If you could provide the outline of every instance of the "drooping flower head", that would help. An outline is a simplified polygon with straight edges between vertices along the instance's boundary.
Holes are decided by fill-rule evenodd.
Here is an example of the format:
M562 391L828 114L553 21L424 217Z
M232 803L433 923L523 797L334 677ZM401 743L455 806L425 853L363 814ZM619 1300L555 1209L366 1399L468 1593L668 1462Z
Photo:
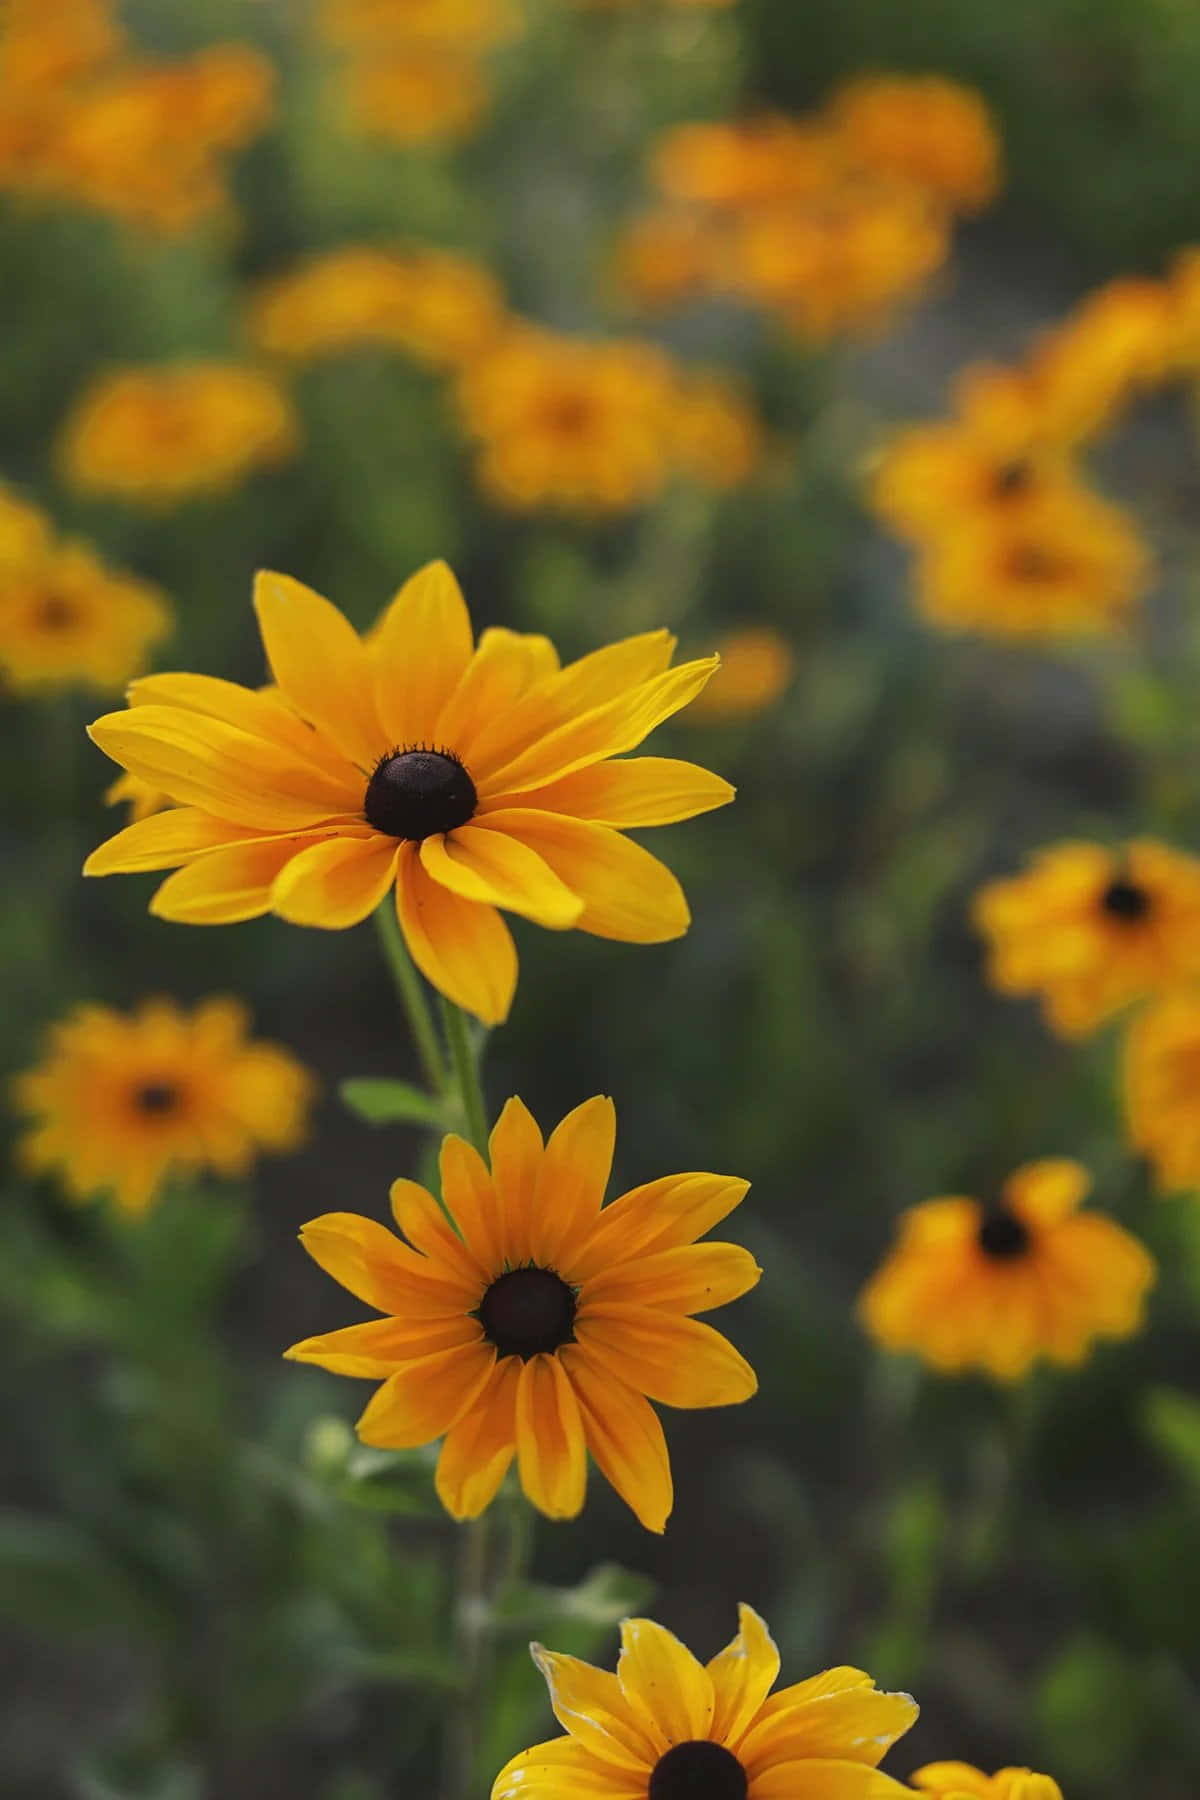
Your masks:
M46 1060L15 1082L16 1105L35 1119L19 1145L19 1160L31 1172L56 1174L71 1199L83 1202L109 1192L121 1210L133 1216L146 1211L169 1179L210 1169L227 1178L246 1175L260 1151L287 1152L302 1143L315 1086L305 1068L283 1047L249 1037L249 1015L236 999L212 998L189 1014L169 1000L148 1000L130 1016L96 1005L82 1005L52 1028Z
M530 1650L549 1687L552 1708L568 1735L533 1746L513 1758L495 1779L490 1800L727 1800L901 1800L910 1790L876 1767L888 1749L914 1722L919 1708L907 1694L879 1692L868 1674L848 1666L830 1669L770 1695L780 1668L780 1656L762 1618L746 1604L739 1605L739 1633L704 1666L672 1633L650 1619L626 1619L621 1626L621 1650L615 1675L534 1643Z
M105 753L178 804L125 830L89 858L89 875L175 868L150 905L157 916L187 923L230 923L270 912L296 923L337 929L358 923L394 890L399 920L414 960L435 987L491 1025L507 1016L517 977L516 953L500 907L557 930L572 928L627 942L660 942L683 934L690 919L675 876L621 832L689 817L731 800L730 785L695 765L655 757L612 762L700 692L718 664L715 656L668 669L675 640L662 630L625 640L562 668L548 639L493 628L475 644L466 605L450 569L438 562L410 579L365 641L329 602L286 576L260 575L254 597L276 688L263 693L199 675L163 674L135 684L129 709L97 720L90 733Z
M1142 1323L1144 1299L1156 1276L1155 1263L1136 1238L1108 1218L1077 1211L1091 1183L1086 1169L1071 1160L1049 1158L1017 1169L991 1204L961 1196L939 1197L904 1212L897 1246L860 1295L859 1315L870 1334L889 1351L913 1351L943 1374L978 1368L1001 1380L1020 1380L1039 1356L1068 1367L1082 1362L1095 1339L1129 1337Z
M972 920L987 943L988 979L1001 993L1039 995L1048 1025L1062 1037L1082 1037L1124 1006L1200 975L1200 861L1145 838L1117 850L1086 842L1068 842L1039 851L1027 873L985 885L973 899Z
M761 1272L748 1252L732 1244L694 1242L742 1201L747 1182L701 1172L666 1177L631 1190L602 1208L614 1148L615 1116L611 1100L594 1098L569 1113L546 1142L525 1106L515 1097L507 1103L490 1138L490 1168L472 1147L453 1134L443 1141L440 1163L445 1214L427 1189L402 1178L391 1189L392 1208L404 1242L370 1219L336 1212L305 1226L301 1240L316 1262L385 1318L304 1340L286 1354L340 1373L382 1381L357 1424L363 1441L386 1448L412 1448L443 1437L435 1482L442 1502L456 1518L475 1517L489 1505L514 1457L526 1497L550 1518L572 1518L584 1504L587 1452L648 1529L661 1532L673 1501L665 1437L649 1400L686 1409L731 1404L749 1398L757 1386L752 1369L723 1336L691 1315L732 1301L756 1284Z
M1141 1009L1130 1025L1124 1046L1122 1080L1128 1134L1133 1147L1148 1159L1159 1187L1166 1192L1200 1188L1200 992L1195 987L1169 994Z
M909 1777L912 1784L931 1800L1063 1800L1062 1789L1052 1777L1035 1773L1025 1767L1005 1767L988 1776L976 1767L958 1762L942 1762L924 1766Z

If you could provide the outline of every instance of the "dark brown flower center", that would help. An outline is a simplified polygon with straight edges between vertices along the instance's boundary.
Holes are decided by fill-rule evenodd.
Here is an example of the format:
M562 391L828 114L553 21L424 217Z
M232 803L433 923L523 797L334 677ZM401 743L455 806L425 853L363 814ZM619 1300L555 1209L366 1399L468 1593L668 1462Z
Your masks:
M62 596L51 593L41 598L36 608L36 621L39 628L50 633L55 633L69 629L76 623L78 615L75 606Z
M1030 1247L1030 1233L1023 1221L1012 1211L999 1203L985 1209L978 1231L978 1245L988 1257L1001 1261L1014 1260L1024 1255Z
M542 1352L552 1352L572 1340L577 1298L572 1288L553 1270L530 1266L505 1272L489 1285L476 1314L486 1334L501 1356L520 1355L524 1360Z
M1136 922L1145 918L1150 909L1150 895L1143 887L1124 877L1118 877L1106 888L1101 897L1101 905L1104 911L1113 918L1122 922Z
M462 763L451 752L418 747L390 753L381 759L371 777L364 800L364 817L377 831L399 839L419 841L433 835L446 833L470 821L478 804L475 786Z
M1033 470L1029 460L1022 458L1015 458L996 467L993 478L993 491L997 498L1010 498L1026 492L1033 486Z
M161 1115L171 1112L179 1102L179 1091L174 1084L163 1081L152 1081L144 1084L137 1090L135 1098L136 1105L142 1112L153 1115Z
M1005 570L1011 580L1036 585L1050 584L1064 579L1068 571L1067 566L1061 558L1040 545L1029 543L1019 543L1011 548L1005 559Z
M676 1744L659 1759L651 1775L648 1790L648 1800L746 1800L748 1789L747 1775L738 1758L722 1745L708 1740L693 1740Z

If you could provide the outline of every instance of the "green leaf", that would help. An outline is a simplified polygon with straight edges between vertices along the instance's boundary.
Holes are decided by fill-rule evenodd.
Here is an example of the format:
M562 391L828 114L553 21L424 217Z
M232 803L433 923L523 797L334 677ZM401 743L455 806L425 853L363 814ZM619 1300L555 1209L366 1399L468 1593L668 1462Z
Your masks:
M1175 1389L1159 1388L1151 1391L1145 1400L1144 1419L1147 1430L1157 1446L1196 1488L1200 1490L1200 1401L1186 1393Z
M507 1624L538 1627L545 1620L572 1622L604 1630L643 1608L653 1595L654 1585L649 1579L615 1564L600 1564L573 1588L562 1588L531 1582L517 1583L504 1597L496 1609L496 1617Z
M118 1565L77 1527L63 1520L10 1512L0 1515L0 1617L40 1637L75 1639L124 1631L140 1635L154 1628L154 1619L145 1598Z
M347 1107L368 1123L375 1125L403 1122L443 1128L448 1122L443 1101L408 1083L381 1078L348 1078L339 1085L340 1096Z

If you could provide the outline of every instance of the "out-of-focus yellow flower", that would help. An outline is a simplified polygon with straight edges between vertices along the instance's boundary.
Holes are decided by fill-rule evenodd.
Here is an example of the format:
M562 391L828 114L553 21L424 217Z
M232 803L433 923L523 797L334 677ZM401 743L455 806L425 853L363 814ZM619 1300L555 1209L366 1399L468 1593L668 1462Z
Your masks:
M929 540L919 560L914 589L916 609L935 626L950 631L976 631L995 636L1036 640L1107 633L1120 628L1149 582L1152 564L1149 551L1129 517L1078 484L1061 484L1005 516L1002 506L964 518L959 527Z
M1156 1276L1155 1263L1137 1239L1109 1219L1077 1211L1091 1184L1083 1166L1065 1159L1048 1159L1024 1166L1009 1177L994 1205L961 1196L938 1197L903 1213L898 1244L861 1294L858 1315L872 1337L889 1351L913 1351L943 1374L978 1368L1001 1380L1020 1380L1039 1357L1068 1366L1082 1363L1095 1339L1128 1337L1142 1325L1144 1299Z
M1048 1025L1062 1037L1081 1037L1133 1001L1164 992L1200 977L1200 862L1149 838L1115 849L1088 842L1067 842L1039 851L1026 874L989 883L975 895L972 920L987 944L988 981L1001 993L1039 996Z
M1035 1773L1024 1767L1005 1767L988 1776L973 1766L958 1762L942 1762L927 1765L912 1774L910 1782L931 1800L1063 1800L1062 1789L1052 1777Z
M522 35L524 23L522 8L513 0L322 0L317 16L317 33L329 46L374 55L377 51L421 46L477 52Z
M32 1173L56 1173L71 1200L83 1203L109 1191L123 1213L142 1215L172 1177L210 1169L225 1177L245 1176L261 1151L287 1152L301 1144L316 1086L304 1067L284 1048L250 1037L247 1011L237 999L213 997L188 1014L170 1000L149 1000L130 1016L94 1004L80 1006L52 1029L45 1062L16 1079L16 1105L35 1120L18 1146L19 1161Z
M1171 291L1165 284L1145 279L1123 278L1109 282L1088 296L1063 323L1043 336L1029 360L1031 378L1042 390L1048 415L1055 420L1063 442L1082 442L1105 430L1129 403L1165 379L1171 370L1177 338Z
M137 822L169 807L172 803L168 795L159 788L135 775L125 772L105 789L103 796L105 805L129 804L128 823Z
M738 212L752 206L769 205L813 197L839 178L844 168L837 139L828 129L770 114L743 121L681 124L661 133L649 156L651 179L669 199L727 212Z
M1167 1192L1200 1187L1200 991L1191 989L1173 993L1142 1008L1129 1027L1123 1054L1123 1090L1130 1143L1149 1160L1159 1186Z
M82 491L115 496L145 506L172 506L194 495L231 489L255 469L285 461L298 447L298 424L286 393L271 377L254 368L215 361L183 361L155 366L120 368L99 376L76 402L60 437L59 457L66 480Z
M1068 495L1087 497L1087 490L1069 476L1061 458L1052 460L1041 454L999 448L982 435L954 422L913 426L897 433L876 455L869 476L869 496L874 511L895 535L919 544L953 529L970 529L984 517L1012 524L1045 505L1047 500Z
M350 63L338 75L341 106L348 125L362 134L400 147L425 142L459 142L471 135L486 111L491 93L481 64L470 57L448 52L416 50L406 53Z
M104 692L117 689L143 668L150 648L168 633L173 620L164 597L157 588L131 575L113 572L84 544L68 541L23 564L0 565L0 675L7 686L21 692L80 685Z
M997 131L985 102L976 91L940 76L871 75L849 82L836 92L829 105L830 118L846 140L850 153L864 165L880 173L905 180L941 198L955 212L976 213L995 199L1001 184L1001 151Z
M661 489L671 468L673 453L673 409L678 397L675 371L668 356L648 343L567 338L533 326L519 326L465 370L459 386L459 406L468 431L481 442L477 469L482 485L498 504L518 511L551 505L580 512L620 512L647 502Z
M42 556L51 544L51 527L47 516L34 504L25 500L13 490L0 483L0 578L8 568L26 565Z
M506 315L501 287L487 269L465 257L440 250L349 246L311 257L294 270L263 283L253 297L249 317L250 332L259 348L302 361L364 342L394 345L437 367L455 366L478 354L498 332Z
M722 234L707 222L686 213L663 211L650 213L630 227L617 246L616 269L619 285L641 306L649 310L673 307L690 294L702 292L720 284L719 269L723 246Z
M966 365L955 378L951 391L962 426L990 445L995 453L1009 458L1046 454L1062 456L1079 442L1079 418L1064 411L1048 378L1049 370L1035 363L1011 367L990 362L976 362Z
M0 16L0 94L5 104L12 98L61 89L70 80L110 59L121 46L121 35L111 0L26 0L6 0Z
M738 629L724 636L715 647L721 661L718 674L688 711L686 718L689 723L723 722L753 717L772 706L788 685L794 668L791 648L781 634L766 625Z
M673 455L677 467L703 485L723 492L741 485L753 474L763 455L763 429L746 393L732 379L713 373L705 372L680 378L673 414Z

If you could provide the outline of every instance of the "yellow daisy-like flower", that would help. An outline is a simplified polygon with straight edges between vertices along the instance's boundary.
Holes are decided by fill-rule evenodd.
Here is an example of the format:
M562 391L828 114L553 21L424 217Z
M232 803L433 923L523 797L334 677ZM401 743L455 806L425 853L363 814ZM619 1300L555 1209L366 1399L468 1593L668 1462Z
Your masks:
M1067 842L1039 851L1027 873L987 884L974 898L971 919L987 944L988 981L1003 994L1039 994L1046 1020L1055 1032L1068 1038L1083 1036L1131 1002L1174 987L1200 976L1200 861L1145 838L1118 850L1087 842Z
M1042 338L1029 362L1033 377L1046 394L1048 408L1060 422L1060 431L1072 441L1082 441L1101 432L1135 399L1163 381L1171 371L1177 344L1176 300L1167 284L1139 278L1123 278L1109 282L1089 295L1064 322Z
M597 1096L568 1114L546 1142L520 1099L509 1099L490 1137L490 1168L471 1146L453 1134L442 1142L441 1191L453 1226L424 1187L403 1178L391 1186L392 1209L404 1243L372 1220L339 1212L305 1226L301 1239L314 1261L386 1318L307 1339L286 1353L342 1374L383 1381L356 1426L364 1442L386 1448L411 1448L443 1436L435 1483L444 1506L457 1518L475 1517L489 1505L515 1455L523 1492L550 1518L574 1517L584 1505L587 1452L648 1530L662 1531L673 1501L666 1440L649 1400L687 1409L747 1400L756 1390L755 1373L723 1336L691 1315L729 1302L753 1288L762 1273L748 1252L732 1244L694 1242L740 1203L749 1184L735 1178L694 1172L638 1186L602 1207L616 1139L613 1102Z
M1037 1774L1024 1767L1005 1767L989 1776L974 1766L959 1762L942 1762L924 1766L909 1777L913 1786L933 1800L1063 1800L1062 1790L1056 1780L1046 1775Z
M67 481L84 492L114 496L140 505L169 507L198 494L226 491L257 469L284 461L298 448L298 424L284 389L259 370L212 360L118 369L99 377L77 401L60 439L60 459Z
M156 587L133 576L110 571L86 545L69 541L7 566L0 555L0 676L14 691L27 692L79 685L106 692L119 688L145 666L150 649L169 632L173 620L165 598Z
M723 492L741 486L752 475L763 457L763 429L746 393L727 377L702 372L679 380L673 418L674 424L672 453L677 468L708 488Z
M131 826L93 853L84 870L94 875L175 867L150 904L157 916L188 923L228 923L272 912L295 923L338 929L358 923L392 892L411 955L433 985L491 1025L507 1016L516 982L517 956L499 907L556 930L574 928L626 942L662 942L685 932L690 914L675 876L622 831L684 819L730 801L734 789L700 767L659 757L614 761L699 693L719 663L715 656L668 668L675 640L664 630L625 640L563 667L546 638L492 628L475 645L465 601L449 568L435 562L406 583L365 642L331 603L287 576L262 574L254 601L277 689L261 693L200 675L164 674L134 684L130 708L97 720L90 735L115 761L173 798L174 809Z
M833 1668L771 1694L781 1659L764 1621L751 1607L741 1604L737 1636L705 1666L667 1629L649 1619L626 1619L621 1626L621 1650L615 1675L534 1643L531 1653L549 1688L553 1711L568 1735L532 1747L510 1760L493 1785L491 1800L721 1800L899 1800L910 1791L877 1767L885 1752L915 1721L919 1708L907 1694L879 1692L868 1674L849 1667Z
M322 0L317 17L318 34L331 46L373 55L389 46L423 44L463 50L482 50L520 35L524 24L521 7L512 0Z
M730 633L720 640L717 650L722 662L719 676L697 699L687 715L689 723L725 722L753 717L771 707L787 687L793 673L793 655L787 640L769 626L750 626Z
M955 211L976 212L990 203L999 191L1001 176L1000 141L989 111L978 92L940 76L870 75L849 82L837 91L829 104L830 115L855 158L878 173L905 180L940 197Z
M1073 1160L1048 1159L1020 1167L1006 1182L996 1203L987 1205L963 1196L938 1197L902 1214L898 1245L862 1291L858 1305L860 1319L873 1338L891 1352L914 1352L943 1374L979 1368L1000 1380L1020 1380L1040 1356L1067 1367L1081 1364L1095 1339L1128 1337L1141 1327L1145 1297L1156 1276L1155 1264L1138 1240L1108 1218L1077 1211L1091 1184L1087 1170Z
M893 533L916 544L969 530L984 519L1010 527L1050 503L1074 500L1090 501L1092 496L1069 472L1062 458L1050 458L1025 446L1018 448L956 422L913 426L897 433L875 457L869 475L869 496L873 510Z
M1200 1187L1200 991L1189 989L1170 994L1144 1007L1131 1023L1124 1045L1122 1083L1130 1143L1149 1160L1159 1187L1168 1192Z
M341 109L349 128L382 143L402 147L423 143L458 143L471 136L487 111L491 92L482 64L475 58L445 50L420 48L349 62L338 74L338 90Z
M16 1105L35 1120L18 1147L21 1164L30 1172L56 1174L71 1199L83 1203L108 1190L121 1210L131 1215L144 1213L170 1178L209 1169L229 1178L246 1175L260 1151L287 1152L301 1144L316 1086L304 1067L283 1047L248 1037L249 1014L235 998L212 998L188 1014L170 1000L149 1000L130 1016L102 1006L82 1005L52 1028L46 1061L15 1081Z
M51 525L47 516L39 507L25 500L14 490L0 482L0 580L11 570L29 566L37 562L49 549L52 541Z

